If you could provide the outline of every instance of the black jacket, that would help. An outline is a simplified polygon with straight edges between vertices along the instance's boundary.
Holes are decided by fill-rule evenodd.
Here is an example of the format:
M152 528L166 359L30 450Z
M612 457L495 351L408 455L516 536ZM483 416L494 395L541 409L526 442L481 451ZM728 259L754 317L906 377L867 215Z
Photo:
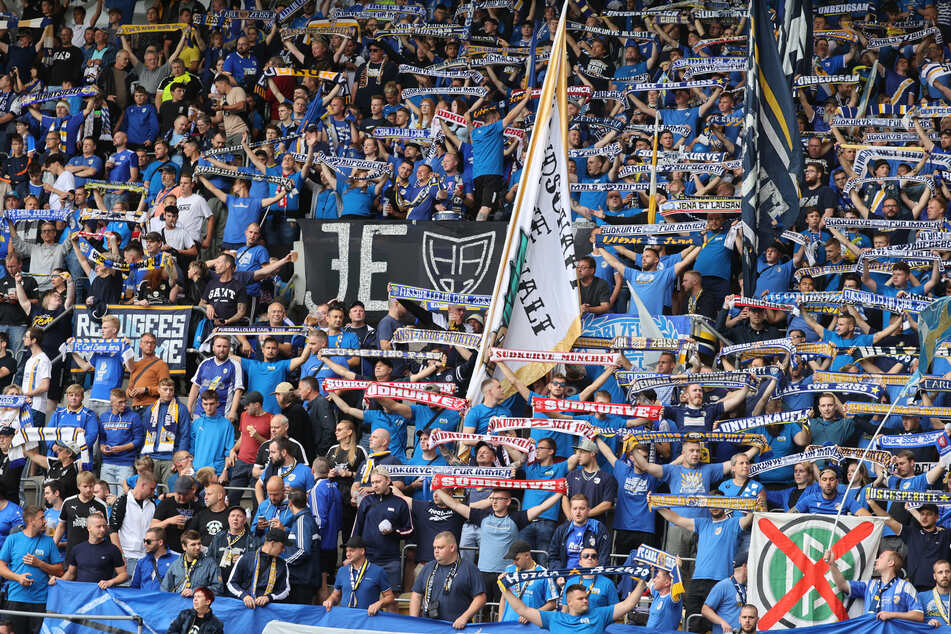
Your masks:
M195 625L197 614L194 609L190 608L182 611L173 621L167 630L167 634L193 634L192 626ZM217 618L212 612L209 612L203 621L199 624L195 634L224 634L224 629L222 621Z

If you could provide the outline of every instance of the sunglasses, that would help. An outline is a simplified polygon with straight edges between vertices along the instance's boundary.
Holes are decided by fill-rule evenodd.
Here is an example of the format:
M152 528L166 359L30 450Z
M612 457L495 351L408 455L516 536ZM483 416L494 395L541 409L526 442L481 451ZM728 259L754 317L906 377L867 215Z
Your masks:
M580 555L580 559L597 559L597 554L587 553L589 554L582 554Z
M145 544L150 545L156 540L149 539L145 539L143 540Z

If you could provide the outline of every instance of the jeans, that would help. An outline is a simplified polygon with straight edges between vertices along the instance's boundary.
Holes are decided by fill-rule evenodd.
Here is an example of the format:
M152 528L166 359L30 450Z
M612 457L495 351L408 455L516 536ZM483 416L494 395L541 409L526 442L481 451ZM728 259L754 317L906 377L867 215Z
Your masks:
M533 551L544 551L544 553L538 555L537 560L542 566L547 565L548 557L548 549L554 532L557 526L557 521L542 518L538 518L520 531L519 538L527 542L531 545Z
M293 246L294 241L298 239L300 233L297 224L290 221L284 211L272 209L265 220L263 230L269 253L275 257L282 257L288 253Z
M464 523L462 529L459 544L461 556L469 561L474 563L477 558L478 549L480 544L480 527L470 523ZM471 550L465 547L471 547Z
M123 493L122 483L135 472L132 465L121 465L104 462L101 466L100 475L101 479L109 483L110 490L112 494L118 496Z
M131 581L131 579L134 573L137 563L139 560L138 558L126 557L126 569ZM130 582L128 581L122 585L126 585Z
M253 465L237 459L229 474L229 478L228 487L248 487L251 483L251 478ZM245 492L240 490L236 491L229 489L228 494L229 505L239 505L242 497Z
M23 341L23 337L26 331L27 327L26 325L0 325L0 332L4 332L7 333L9 340L9 344L8 348L13 356L16 357L22 349Z

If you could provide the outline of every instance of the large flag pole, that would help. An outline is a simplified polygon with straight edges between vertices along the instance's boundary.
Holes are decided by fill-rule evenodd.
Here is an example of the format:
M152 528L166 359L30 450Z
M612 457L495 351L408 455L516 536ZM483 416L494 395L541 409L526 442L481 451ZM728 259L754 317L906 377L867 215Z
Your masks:
M660 103L658 102L655 112L655 118L653 130L653 140L650 177L648 219L648 224L655 224L657 205L656 199L657 179L658 147L660 116Z
M568 7L567 1L562 10L538 104L533 131L529 143L490 305L486 315L485 328L467 395L474 404L482 401L481 384L493 374L488 367L491 347L499 345L504 338L517 343L519 348L549 351L568 351L581 332L580 305L574 261L574 244L570 221L570 193L567 175L567 82L566 23ZM550 369L551 364L527 363L511 368L525 384L531 383Z

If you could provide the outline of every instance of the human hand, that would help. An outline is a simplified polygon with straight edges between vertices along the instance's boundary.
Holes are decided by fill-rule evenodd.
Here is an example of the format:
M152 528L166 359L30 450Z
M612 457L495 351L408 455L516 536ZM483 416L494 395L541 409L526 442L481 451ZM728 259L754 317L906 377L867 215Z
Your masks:
M460 630L464 629L467 623L467 619L463 616L460 616L453 622L452 627L455 629Z
M255 604L259 606L263 606L267 605L270 601L270 599L266 596L261 596L254 599Z
M256 607L254 600L250 595L243 597L243 602L246 607L252 609Z
M189 598L193 596L194 594L194 590L192 589L183 589L181 593L181 597Z
M25 587L29 587L33 584L34 580L30 573L25 573L18 576L18 581L21 585Z

